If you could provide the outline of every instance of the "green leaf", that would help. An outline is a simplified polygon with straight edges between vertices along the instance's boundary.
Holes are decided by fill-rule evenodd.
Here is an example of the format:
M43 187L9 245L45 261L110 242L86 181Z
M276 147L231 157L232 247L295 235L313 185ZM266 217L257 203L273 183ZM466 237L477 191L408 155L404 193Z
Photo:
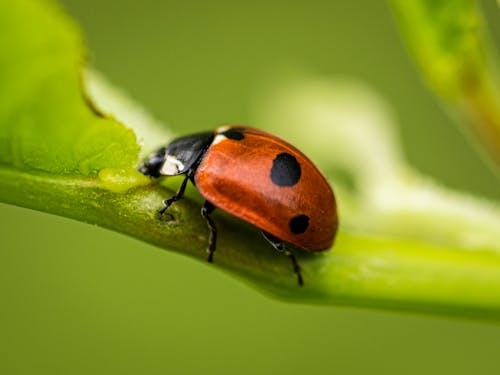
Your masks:
M419 175L405 164L387 107L364 87L310 78L290 84L277 84L263 96L255 112L260 126L271 129L273 124L286 122L291 129L287 137L312 154L330 177L338 199L341 225L335 246L329 251L319 254L297 253L306 285L299 287L287 258L273 251L255 229L220 212L216 214L219 236L214 266L226 270L264 292L285 300L321 304L342 304L500 320L500 210L496 204L445 189ZM106 227L205 261L208 229L199 212L199 198L191 187L186 199L175 204L163 218L157 214L162 200L172 196L180 181L174 178L160 183L152 182L135 171L140 150L135 135L143 146L141 156L173 136L129 99L92 71L83 78L81 63L84 53L78 30L51 1L0 2L0 46L4 52L0 58L0 87L11 94L0 105L0 201L47 212ZM133 127L134 133L123 124Z
M0 89L3 94L0 104L0 164L21 170L34 170L60 174L92 175L104 168L130 169L136 165L139 148L133 131L114 120L97 115L86 101L80 72L83 66L85 52L80 33L75 24L51 1L37 1L22 0L13 2L1 2L0 10Z

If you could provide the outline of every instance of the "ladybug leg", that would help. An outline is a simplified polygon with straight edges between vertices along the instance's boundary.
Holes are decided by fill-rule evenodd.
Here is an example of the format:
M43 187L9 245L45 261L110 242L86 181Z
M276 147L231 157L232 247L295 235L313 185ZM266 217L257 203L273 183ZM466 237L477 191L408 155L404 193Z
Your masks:
M208 226L210 230L209 243L208 252L209 254L207 258L208 262L213 262L213 255L215 251L216 247L217 231L214 220L209 216L214 210L215 206L206 200L201 210L201 215L206 219Z
M297 279L299 286L303 286L304 285L300 267L295 256L294 255L291 251L285 248L284 254L288 256L292 264L294 272L297 276Z
M266 232L262 231L264 237L274 248L280 252L284 253L290 260L292 264L294 272L297 276L297 279L299 286L303 286L303 280L300 267L295 256L294 255L291 250L287 249L285 245L282 241Z
M168 208L169 208L171 204L183 198L184 194L189 178L189 176L186 176L186 177L183 181L177 193L172 197L163 201L164 206L163 208L159 210L160 215L163 215Z

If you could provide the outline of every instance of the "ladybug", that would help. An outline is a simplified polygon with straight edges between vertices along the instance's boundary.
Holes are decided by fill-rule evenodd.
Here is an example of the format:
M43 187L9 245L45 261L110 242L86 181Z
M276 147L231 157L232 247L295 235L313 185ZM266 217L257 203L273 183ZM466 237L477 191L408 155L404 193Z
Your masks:
M212 131L194 134L175 139L167 146L161 148L143 162L139 169L141 173L153 177L186 175L177 193L170 198L163 201L164 207L159 211L161 215L175 202L182 199L189 179L206 200L201 210L201 215L206 219L210 231L208 251L208 261L212 262L216 246L217 230L211 214L216 207L257 227L272 246L289 257L298 280L299 285L303 285L301 271L294 254L285 246L285 242L310 253L329 249L332 245L338 225L335 197L331 188L327 181L311 161L296 148L275 136L255 128L236 126L225 126Z

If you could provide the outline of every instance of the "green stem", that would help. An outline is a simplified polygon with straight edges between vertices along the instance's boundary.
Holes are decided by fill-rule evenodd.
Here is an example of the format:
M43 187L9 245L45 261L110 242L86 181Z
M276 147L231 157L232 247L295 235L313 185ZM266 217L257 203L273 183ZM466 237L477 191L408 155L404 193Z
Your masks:
M431 88L466 121L460 121L467 131L476 137L482 147L477 147L478 151L487 156L494 171L500 177L500 101L498 60L478 1L472 0L450 1L419 0L414 1L390 0L391 4L407 46L419 65L422 74Z
M372 237L355 233L342 227L333 250L320 254L297 253L303 271L305 287L298 286L288 259L272 250L255 229L234 220L219 212L215 216L219 229L219 239L214 266L228 271L269 294L290 301L330 305L339 304L487 319L500 320L500 256L499 252L480 249L446 248L403 238ZM27 173L0 167L0 199L4 202L68 217L109 228L164 248L174 250L205 261L208 231L207 225L199 214L199 205L189 198L175 204L162 220L157 213L163 199L172 195L172 191L156 184L141 186L122 193L105 190L98 178L55 177L50 175Z
M500 92L494 86L489 79L496 76L491 73L480 82L477 83L476 87L465 90L462 97L458 102L458 107L471 126L471 130L474 134L481 142L484 148L478 147L479 151L487 151L498 168L498 176L500 176Z

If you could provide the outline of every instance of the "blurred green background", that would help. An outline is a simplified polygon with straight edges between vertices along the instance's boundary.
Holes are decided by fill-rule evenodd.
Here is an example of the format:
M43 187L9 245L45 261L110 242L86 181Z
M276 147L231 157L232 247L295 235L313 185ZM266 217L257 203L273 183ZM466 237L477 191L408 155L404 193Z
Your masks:
M119 234L54 216L0 204L0 233L5 245L0 253L0 291L3 303L0 312L0 374L136 374L141 373L294 374L303 373L460 374L500 372L500 327L481 323L344 308L291 305L269 299L208 265L156 248ZM394 107L407 158L414 167L449 187L500 200L498 182L420 79L415 66L406 53L387 3L362 0L354 2L226 1L131 1L63 0L64 6L83 28L89 49L89 61L100 71L178 133L211 128L224 123L253 123L255 96L273 73L284 70L328 77L355 77L375 89ZM482 2L494 40L500 46L500 16L495 0Z

